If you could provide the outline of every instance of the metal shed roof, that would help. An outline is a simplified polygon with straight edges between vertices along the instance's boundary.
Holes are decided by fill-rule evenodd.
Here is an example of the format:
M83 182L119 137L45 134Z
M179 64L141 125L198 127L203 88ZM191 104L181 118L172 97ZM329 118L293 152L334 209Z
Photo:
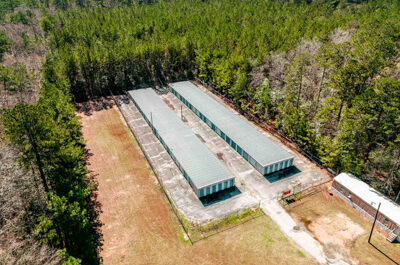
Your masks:
M400 206L364 182L358 179L353 175L349 173L342 173L337 176L333 179L338 183L343 186L365 202L372 206L375 209L377 209L379 202L381 203L380 212L397 224L400 225Z
M129 94L147 117L152 122L158 133L169 148L189 177L194 185L198 189L217 183L235 178L218 159L195 135L162 100L150 87L145 89L133 90L129 91Z
M244 118L225 107L189 81L185 81L168 84L174 89L199 111L205 116L244 150L263 167L293 158L294 156L259 131L253 126L248 123Z

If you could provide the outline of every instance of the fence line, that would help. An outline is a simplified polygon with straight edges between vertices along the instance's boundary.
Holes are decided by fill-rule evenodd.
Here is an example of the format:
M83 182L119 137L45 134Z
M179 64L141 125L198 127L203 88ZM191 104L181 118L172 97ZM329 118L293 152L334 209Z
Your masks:
M255 219L264 215L264 213L260 207L260 203L256 206L254 211L252 208L239 210L234 213L219 219L194 227L192 232L194 236L198 233L201 234L199 239L192 239L194 243L231 229ZM242 218L242 214L247 215ZM230 222L231 219L233 223Z
M294 187L292 192L290 195L286 196L285 197L283 192L280 196L277 196L281 198L279 199L282 203L283 200L289 200L292 198L295 200L301 200L301 199L314 194L317 193L321 186L322 186L332 181L330 180L319 183L320 184L314 185L311 183L308 184L303 186L304 185L299 185L297 189ZM299 198L300 195L304 195Z

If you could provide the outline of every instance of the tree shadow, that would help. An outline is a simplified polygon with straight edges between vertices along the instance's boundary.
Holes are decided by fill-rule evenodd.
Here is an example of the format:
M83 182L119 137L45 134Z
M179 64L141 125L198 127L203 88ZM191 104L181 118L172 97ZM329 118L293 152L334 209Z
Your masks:
M103 212L102 205L98 199L98 182L97 177L99 174L92 171L88 170L87 174L87 179L90 184L92 188L91 193L89 197L89 202L91 210L89 214L92 224L92 234L94 238L94 242L97 251L97 255L100 260L100 264L102 263L100 255L103 245L104 240L101 228L103 224L100 219L100 216ZM84 163L86 169L89 164L90 166L89 158L93 155L88 148L84 145L84 153L82 157Z
M115 105L112 97L108 96L106 97L102 97L94 99L84 102L77 103L76 102L75 107L78 113L82 113L88 116L92 115L93 112L97 111L106 110L111 108Z

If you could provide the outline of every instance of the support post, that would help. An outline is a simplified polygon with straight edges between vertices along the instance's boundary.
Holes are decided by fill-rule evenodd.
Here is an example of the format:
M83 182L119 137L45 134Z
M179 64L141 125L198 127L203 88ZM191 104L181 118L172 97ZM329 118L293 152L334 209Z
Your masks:
M370 243L372 235L377 219L379 211L381 204L382 203L379 203L375 216L373 224L371 228L371 231L369 236L368 243Z
M153 127L153 123L152 112L150 112L151 120L151 127Z
M182 104L181 107L181 120L183 120L182 108Z

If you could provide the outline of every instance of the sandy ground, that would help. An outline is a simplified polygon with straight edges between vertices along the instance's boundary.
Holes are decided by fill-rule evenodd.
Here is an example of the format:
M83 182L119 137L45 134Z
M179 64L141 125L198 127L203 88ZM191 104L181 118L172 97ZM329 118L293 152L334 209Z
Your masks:
M347 216L340 212L329 216L321 216L311 223L308 227L318 238L324 245L328 245L337 249L345 251L348 257L350 256L350 250L352 243L358 236L362 235L365 231L359 224L355 223ZM358 261L356 259L352 259L352 264L358 264Z
M149 167L134 139L123 122L117 109L113 107L106 110L95 111L90 115L80 114L84 137L91 155L89 159L89 169L93 171L99 186L98 199L102 206L102 211L100 218L103 223L102 230L104 238L104 243L101 254L104 264L308 264L315 264L313 259L305 255L285 237L276 224L266 215L192 245L183 240L182 232L157 181Z
M400 245L387 242L385 234L377 228L374 232L372 242L374 246L368 244L368 238L372 223L361 214L334 194L331 196L327 187L320 192L308 197L302 199L290 205L288 209L292 216L304 225L324 247L327 256L339 258L352 264L358 264L362 265L369 264L397 264L389 260L400 261Z

